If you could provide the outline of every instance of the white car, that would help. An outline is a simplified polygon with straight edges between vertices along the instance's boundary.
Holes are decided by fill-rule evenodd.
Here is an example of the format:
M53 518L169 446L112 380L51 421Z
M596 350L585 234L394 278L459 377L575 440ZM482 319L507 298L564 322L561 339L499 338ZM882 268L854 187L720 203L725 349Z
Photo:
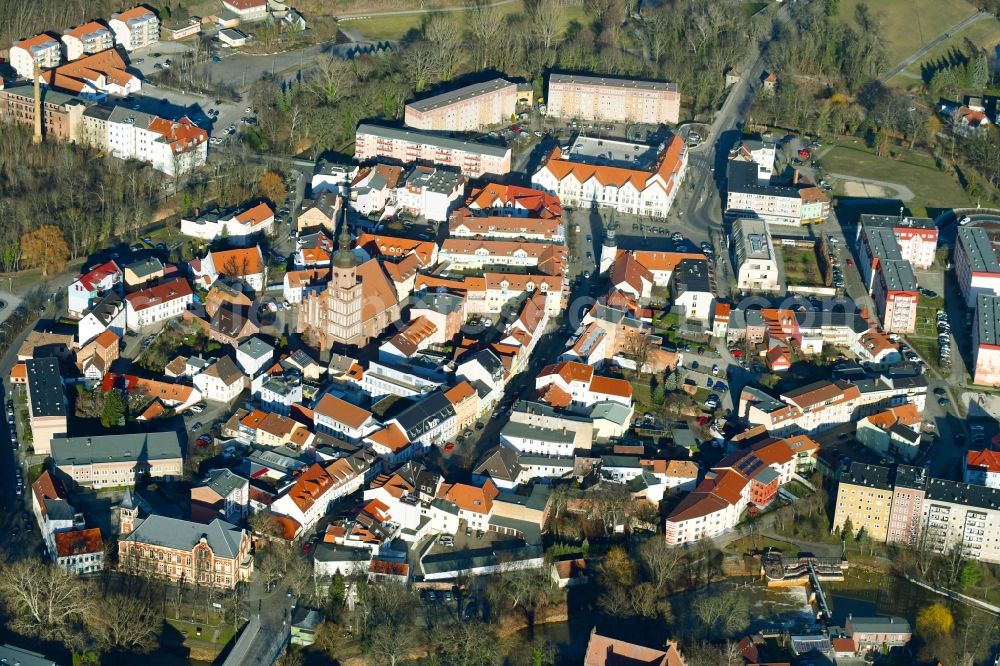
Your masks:
M964 226L968 224L972 221L970 216L965 216L960 220L959 224L960 226Z

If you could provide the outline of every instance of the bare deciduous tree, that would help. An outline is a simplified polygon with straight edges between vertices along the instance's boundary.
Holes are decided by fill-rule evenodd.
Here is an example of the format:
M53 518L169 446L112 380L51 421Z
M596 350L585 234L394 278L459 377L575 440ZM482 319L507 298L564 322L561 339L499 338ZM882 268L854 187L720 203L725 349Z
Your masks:
M93 610L94 605L92 593L80 578L57 567L47 565L37 559L24 559L0 567L0 600L6 608L11 619L11 626L17 631L44 638L65 640Z

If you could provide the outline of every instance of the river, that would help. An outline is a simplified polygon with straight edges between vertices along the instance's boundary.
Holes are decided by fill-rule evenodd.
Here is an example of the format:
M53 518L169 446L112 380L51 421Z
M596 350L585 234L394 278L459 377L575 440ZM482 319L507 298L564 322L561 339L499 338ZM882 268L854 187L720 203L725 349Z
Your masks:
M693 592L681 593L670 598L676 620L672 624L640 622L607 617L596 611L568 621L535 626L533 633L525 628L520 636L540 638L556 646L558 666L581 663L591 630L596 627L600 633L654 647L666 637L682 635L692 627L693 618L688 611L691 600L700 595L715 593L734 586L750 598L749 632L779 629L794 632L807 632L818 628L815 618L815 610L808 602L807 587L769 588L761 581L744 579L730 579ZM824 583L824 588L832 605L833 623L842 626L848 615L897 615L914 622L917 609L932 601L949 601L904 580L873 571L850 569L844 582Z

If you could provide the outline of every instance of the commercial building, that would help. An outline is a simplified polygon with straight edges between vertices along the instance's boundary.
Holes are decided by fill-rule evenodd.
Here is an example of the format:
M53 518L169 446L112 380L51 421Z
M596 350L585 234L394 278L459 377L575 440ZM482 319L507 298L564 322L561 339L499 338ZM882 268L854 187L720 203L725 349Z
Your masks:
M404 121L407 126L423 130L450 131L474 131L489 126L509 122L517 107L517 85L502 78L497 78L485 82L474 84L406 104Z
M954 265L957 281L968 308L975 307L979 294L1000 295L1000 262L998 262L997 254L987 230L977 227L959 227L954 252Z
M859 257L859 269L866 287L870 291L885 333L911 333L915 330L917 305L920 298L913 267L927 268L933 261L937 238L936 229L926 229L928 220L870 215L862 215L857 238L857 253Z
M51 443L54 437L67 431L67 401L57 358L45 357L25 360L27 380L27 402L32 440L32 447L36 455L48 455L51 451Z
M160 22L155 12L144 6L140 5L122 12L113 14L108 24L115 34L116 41L127 51L132 51L159 42Z
M733 242L733 257L737 275L737 289L746 292L772 292L780 290L779 269L772 240L766 222L758 219L741 218L734 221L732 234Z
M10 65L17 73L20 78L32 80L36 65L40 69L47 69L57 66L61 61L62 55L59 41L46 34L40 34L14 43L9 50Z
M62 475L77 484L95 488L133 485L140 481L156 478L168 481L180 478L183 472L182 451L176 432L171 431L114 435L97 435L89 437L57 437L52 439L51 452L53 463Z
M43 137L60 142L68 141L73 142L82 141L83 118L89 102L78 96L43 87L40 92L42 117L41 122ZM32 84L17 83L0 88L0 122L18 125L33 126L35 117L34 102L34 89Z
M675 124L679 122L680 104L680 93L677 84L672 83L564 74L550 74L547 100L547 114L556 117L579 120L609 122L659 124L666 123Z
M759 181L758 176L759 170L756 163L730 159L727 171L727 215L735 217L756 217L773 224L797 226L825 220L830 211L830 200L818 188L801 184L797 180L790 185L782 185Z
M400 129L370 124L360 124L356 133L355 158L361 162L379 159L393 160L403 164L420 163L454 167L468 177L477 178L487 174L504 176L511 170L511 150L508 148L450 138L427 132Z
M1000 296L989 295L981 292L977 298L976 316L972 334L973 368L972 372L974 384L996 387L1000 385Z
M618 212L659 217L666 217L680 189L688 165L688 154L686 145L679 135L674 135L662 146L658 148L608 139L604 140L579 136L567 152L558 146L553 148L531 179L533 185L551 194L558 196L562 203L575 206L597 206L611 208Z

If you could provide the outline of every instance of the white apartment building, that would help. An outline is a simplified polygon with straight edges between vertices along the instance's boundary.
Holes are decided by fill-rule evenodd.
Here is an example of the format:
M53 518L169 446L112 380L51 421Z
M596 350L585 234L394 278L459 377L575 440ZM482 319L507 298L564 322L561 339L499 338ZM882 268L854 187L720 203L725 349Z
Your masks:
M452 167L471 178L477 178L486 174L505 175L511 171L511 149L507 148L449 138L430 133L361 123L356 131L355 158L361 162L380 159L393 160L403 164L420 163Z
M256 234L269 234L273 230L274 212L268 204L260 203L255 206L239 210L213 211L192 219L181 218L181 234L208 241L212 241L221 236L225 236L230 242L243 243L249 242Z
M817 187L808 186L771 184L758 179L759 171L755 163L736 160L729 160L727 172L727 215L734 217L755 217L773 224L796 226L825 220L830 211L830 200Z
M319 430L345 439L351 442L359 442L366 436L379 428L379 424L370 412L328 393L323 395L315 405L313 415L315 427Z
M230 356L222 356L202 371L193 377L192 382L206 400L223 403L229 403L236 399L245 389L244 375Z
M542 273L549 275L562 275L566 268L568 251L565 245L548 243L450 238L443 241L438 256L438 261L449 263L454 270L474 270L494 266L502 266L506 268L536 268Z
M96 21L91 21L80 26L66 31L61 38L65 49L67 61L73 61L87 54L92 54L109 49L114 48L114 35L108 27Z
M734 265L736 266L738 290L746 292L772 292L780 289L778 264L773 244L766 222L750 218L741 218L734 221L732 235Z
M533 454L543 456L552 456L573 457L575 450L575 433L564 428L560 429L551 429L519 422L510 421L502 429L500 435L502 441L523 454Z
M129 52L158 42L160 34L160 20L152 10L140 5L119 13L113 13L109 25L114 33L117 43Z
M565 155L559 146L555 147L532 177L532 185L558 197L565 204L576 206L590 205L610 208L623 213L666 217L677 195L686 172L688 160L687 148L680 136L675 135L660 149L652 149L648 146L606 139L579 136Z
M547 105L547 114L555 117L608 122L661 124L666 123L675 124L679 122L680 94L677 84L658 82L563 74L551 74L549 78Z
M158 285L130 293L126 295L126 319L129 330L135 330L182 315L187 308L193 303L193 293L190 285L185 278L177 278Z
M9 50L9 58L11 66L21 78L32 80L35 64L41 69L53 68L60 64L62 55L59 41L45 34L40 34L14 43Z
M929 479L922 509L923 528L931 548L939 552L946 552L959 545L965 557L993 563L1000 563L1000 489L962 483L941 479Z
M480 83L474 84L421 100L411 102L406 105L404 121L407 126L423 130L446 131L472 131L508 122L517 109L517 84L500 78Z
M176 121L169 121L153 115L119 106L112 111L107 122L107 150L113 155L122 159L134 159L149 163L156 169L170 176L190 171L196 167L204 165L207 157L208 134L186 117Z
M979 294L1000 295L1000 263L988 232L984 228L974 227L959 227L954 252L954 265L957 280L968 309L975 307Z

